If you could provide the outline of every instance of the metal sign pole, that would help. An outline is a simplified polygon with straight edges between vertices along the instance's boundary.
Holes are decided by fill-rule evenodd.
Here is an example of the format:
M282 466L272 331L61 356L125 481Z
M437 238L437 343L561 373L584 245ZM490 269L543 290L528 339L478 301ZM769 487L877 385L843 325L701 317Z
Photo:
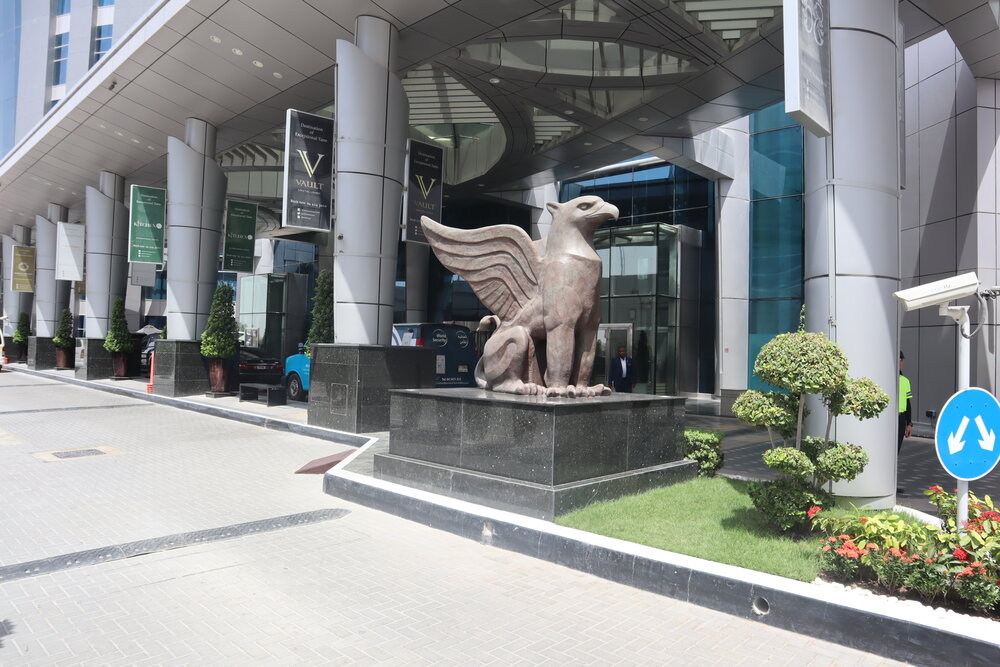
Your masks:
M958 327L957 374L957 391L961 392L970 388L970 334L969 327L968 306L942 306L938 310L942 316L952 317ZM962 479L957 479L957 530L962 531L968 520L969 490L968 480Z

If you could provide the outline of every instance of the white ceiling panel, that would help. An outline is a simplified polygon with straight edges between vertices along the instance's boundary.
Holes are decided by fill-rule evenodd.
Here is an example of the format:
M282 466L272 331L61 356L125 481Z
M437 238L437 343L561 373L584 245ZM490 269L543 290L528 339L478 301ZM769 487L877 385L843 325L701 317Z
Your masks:
M330 66L333 62L332 58L306 43L277 23L239 2L231 2L219 9L213 17L214 22L224 24L234 33L259 49L264 53L272 54L275 58L307 77L316 71Z
M349 29L337 23L311 5L304 3L273 2L275 0L242 0L243 3L269 20L280 24L291 33L329 57L333 59L335 39L353 40L353 36ZM424 3L409 3L418 5Z

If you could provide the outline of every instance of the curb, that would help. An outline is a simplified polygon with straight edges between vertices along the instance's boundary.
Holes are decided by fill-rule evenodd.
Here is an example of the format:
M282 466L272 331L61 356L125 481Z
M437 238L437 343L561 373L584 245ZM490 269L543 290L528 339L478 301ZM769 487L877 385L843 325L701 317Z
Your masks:
M855 649L919 665L979 665L1000 663L1000 632L990 619L950 614L945 617L922 605L917 608L877 596L862 597L848 590L819 588L815 585L597 535L532 518L426 492L347 471L346 466L365 450L364 446L324 476L325 493L492 546L534 557L636 588Z
M223 407L206 405L181 398L167 397L75 378L56 375L47 372L15 367L8 365L4 368L11 371L85 387L123 396L145 400L151 402L262 427L273 430L311 437L349 446L359 447L368 443L370 438L362 435L352 434L270 417Z

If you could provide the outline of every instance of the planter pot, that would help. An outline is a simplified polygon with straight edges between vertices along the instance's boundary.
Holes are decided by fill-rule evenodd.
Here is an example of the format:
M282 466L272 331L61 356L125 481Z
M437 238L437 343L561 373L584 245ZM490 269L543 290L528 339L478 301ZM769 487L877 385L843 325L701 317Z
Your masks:
M75 350L72 348L65 348L57 347L55 352L56 358L56 369L70 369L74 367L75 355Z
M122 352L111 352L112 372L112 376L120 378L127 377L127 354Z
M27 361L27 344L23 343L11 342L8 353L8 357L11 362L19 362L23 363Z
M214 358L207 358L209 379L212 392L222 393L227 391L227 387L228 373L225 364L226 359Z

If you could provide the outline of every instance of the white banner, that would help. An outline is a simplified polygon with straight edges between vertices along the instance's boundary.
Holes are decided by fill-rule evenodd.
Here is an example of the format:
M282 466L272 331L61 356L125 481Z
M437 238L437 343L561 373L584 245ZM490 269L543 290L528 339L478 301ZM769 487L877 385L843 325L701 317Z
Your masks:
M57 222L55 280L80 281L84 280L85 228L84 224L73 224L65 222Z
M815 135L821 137L828 136L832 130L830 47L830 18L828 0L785 0L783 7L784 67L785 89L785 111Z

